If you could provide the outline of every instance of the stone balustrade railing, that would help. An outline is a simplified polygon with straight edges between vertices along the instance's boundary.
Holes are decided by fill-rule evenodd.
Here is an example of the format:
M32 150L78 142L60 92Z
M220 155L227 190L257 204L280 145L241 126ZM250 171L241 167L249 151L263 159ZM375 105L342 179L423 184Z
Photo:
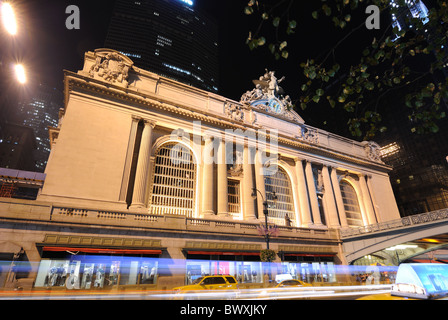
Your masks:
M113 226L152 229L156 230L158 229L178 231L199 231L209 233L244 234L249 235L260 236L257 228L263 221L242 221L216 217L217 218L197 218L178 215L157 215L128 211L112 211L70 207L66 206L53 206L48 204L35 201L2 198L0 201L0 218L40 221L48 221L77 224ZM307 228L300 228L284 226L278 226L278 237L305 238L310 238L325 240L333 240L338 239L338 234L337 230L324 228L319 229Z
M420 214L409 216L399 219L381 223L364 226L362 227L340 229L340 235L342 239L345 238L354 236L386 231L399 228L408 227L413 225L417 225L425 223L438 221L448 219L448 208L443 209Z

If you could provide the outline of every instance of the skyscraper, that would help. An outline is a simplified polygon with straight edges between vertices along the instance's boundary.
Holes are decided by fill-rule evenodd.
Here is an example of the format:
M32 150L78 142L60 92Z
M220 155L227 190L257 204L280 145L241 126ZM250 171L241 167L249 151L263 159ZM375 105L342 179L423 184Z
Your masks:
M393 171L389 174L401 216L406 216L440 209L448 207L448 165L447 161L448 139L448 118L438 120L437 124L440 130L436 133L424 134L417 134L410 132L418 120L411 117L409 122L403 121L403 117L409 110L400 100L398 93L395 97L391 97L388 102L393 107L386 110L388 122L388 133L379 136L377 140L382 147L382 160L393 167ZM391 0L391 6L397 9L397 13L392 15L392 25L399 30L409 30L413 28L410 18L418 18L425 25L424 34L427 41L431 43L432 30L428 25L429 19L427 6L420 0L407 0L404 6L399 6L396 1ZM435 83L447 76L446 67L442 73L429 75ZM442 100L441 104L446 108L446 104Z
M218 88L219 67L218 60L218 31L216 23L205 14L195 7L193 0L116 0L115 6L104 47L114 49L130 57L134 62L136 66L158 74L208 91L217 92Z
M57 127L58 124L59 110L63 105L63 94L56 89L43 84L40 84L32 94L27 99L19 101L17 111L16 122L29 127L33 128L36 139L36 149L34 154L36 171L43 172L45 168L50 152L50 142L48 130L48 127Z

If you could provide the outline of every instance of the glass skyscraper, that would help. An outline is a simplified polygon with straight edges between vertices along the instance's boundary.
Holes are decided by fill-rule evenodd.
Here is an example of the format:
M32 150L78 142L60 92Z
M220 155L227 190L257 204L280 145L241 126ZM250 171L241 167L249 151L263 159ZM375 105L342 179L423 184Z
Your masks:
M52 87L40 83L29 98L19 101L17 110L16 121L21 124L33 128L36 139L36 149L34 153L35 163L35 170L39 172L44 172L50 152L50 140L48 131L48 127L57 127L59 110L63 105L63 96L60 91Z
M219 65L218 60L218 31L217 24L203 12L199 12L192 0L116 0L114 9L104 47L116 50L130 57L138 67L198 88L213 92L218 92Z

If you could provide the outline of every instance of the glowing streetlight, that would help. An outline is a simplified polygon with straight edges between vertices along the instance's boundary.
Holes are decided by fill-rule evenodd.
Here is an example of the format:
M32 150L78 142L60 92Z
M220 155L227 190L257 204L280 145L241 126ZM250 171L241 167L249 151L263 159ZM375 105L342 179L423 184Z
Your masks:
M20 64L16 64L15 67L15 71L16 77L17 79L20 84L25 84L27 80L25 71L24 66Z
M10 35L16 35L17 33L17 23L15 14L14 10L10 4L8 3L1 3L1 16L3 24L3 25L7 31Z

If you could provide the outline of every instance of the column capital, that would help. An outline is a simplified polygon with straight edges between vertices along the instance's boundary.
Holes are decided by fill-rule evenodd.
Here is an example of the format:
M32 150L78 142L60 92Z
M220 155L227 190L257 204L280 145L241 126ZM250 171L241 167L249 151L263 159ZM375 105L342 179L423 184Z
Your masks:
M157 123L158 122L150 119L142 119L143 123L144 121L145 126L151 126L152 128L153 129L154 129Z
M132 115L132 120L135 121L139 122L140 121L144 121L142 122L146 125L149 125L154 129L157 123L157 121L150 119L135 115Z

